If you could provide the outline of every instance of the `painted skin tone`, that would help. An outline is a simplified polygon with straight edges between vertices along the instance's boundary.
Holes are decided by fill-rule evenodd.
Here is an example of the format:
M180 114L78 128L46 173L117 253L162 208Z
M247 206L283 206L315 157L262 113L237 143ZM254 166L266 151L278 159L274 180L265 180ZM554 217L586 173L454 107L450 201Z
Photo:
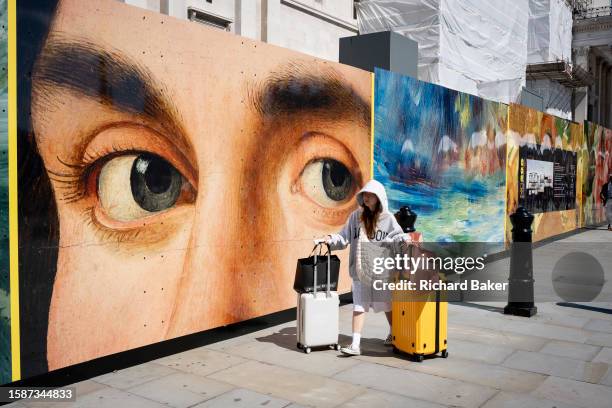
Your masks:
M292 289L296 259L308 255L313 237L336 231L355 208L354 195L364 183L369 169L369 124L370 74L291 52L106 0L97 2L95 13L76 0L62 0L33 74L32 117L36 143L52 183L59 214L60 239L57 270L49 314L47 358L51 370L113 353L296 306ZM341 289L348 290L347 254L340 254L345 266Z

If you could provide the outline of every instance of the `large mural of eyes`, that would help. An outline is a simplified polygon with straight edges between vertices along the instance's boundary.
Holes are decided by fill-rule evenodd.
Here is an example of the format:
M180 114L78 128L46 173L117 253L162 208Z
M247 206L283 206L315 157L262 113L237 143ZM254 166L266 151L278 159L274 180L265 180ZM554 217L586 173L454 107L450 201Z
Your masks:
M132 123L121 122L107 126L100 132L92 136L83 153L76 163L69 164L60 159L60 163L64 163L70 167L50 174L56 180L60 200L84 205L85 222L93 221L93 225L107 236L119 239L128 239L127 234L172 216L176 208L195 204L198 173L192 159L169 138L150 127ZM67 174L67 170L72 170L74 174Z
M113 158L102 165L98 178L97 189L100 205L109 217L118 221L131 221L150 216L157 212L168 210L181 202L189 201L193 196L193 189L187 180L175 167L162 157L149 153L139 153L120 156Z

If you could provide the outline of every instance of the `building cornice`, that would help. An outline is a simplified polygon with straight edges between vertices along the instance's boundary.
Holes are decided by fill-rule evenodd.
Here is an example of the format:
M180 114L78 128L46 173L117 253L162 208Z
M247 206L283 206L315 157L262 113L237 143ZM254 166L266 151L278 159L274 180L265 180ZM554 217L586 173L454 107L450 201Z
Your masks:
M603 17L599 17L581 20L575 20L573 27L573 33L594 32L599 31L603 31L612 30L612 16L605 16Z

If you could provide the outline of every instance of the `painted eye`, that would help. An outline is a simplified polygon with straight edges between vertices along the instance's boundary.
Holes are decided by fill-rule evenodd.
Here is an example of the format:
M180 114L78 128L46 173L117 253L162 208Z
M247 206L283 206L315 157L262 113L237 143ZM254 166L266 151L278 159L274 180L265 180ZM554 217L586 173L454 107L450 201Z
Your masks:
M169 162L158 156L147 153L137 155L126 155L117 157L108 161L101 169L98 180L98 195L102 207L111 218L121 221L129 221L145 217L157 212L172 208L186 191L190 190L190 185L181 174Z
M333 159L321 159L309 163L304 169L302 175L302 184L306 192L314 201L323 206L333 206L348 199L353 189L354 182L352 175L345 165Z

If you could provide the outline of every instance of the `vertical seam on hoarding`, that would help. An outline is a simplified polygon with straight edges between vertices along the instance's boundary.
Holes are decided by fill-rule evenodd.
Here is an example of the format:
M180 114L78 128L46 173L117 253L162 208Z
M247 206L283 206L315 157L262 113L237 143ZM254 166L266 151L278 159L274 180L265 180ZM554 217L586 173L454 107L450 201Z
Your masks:
M508 244L507 235L508 222L507 221L509 216L508 205L509 183L508 175L509 171L510 161L510 153L509 149L510 143L510 112L511 106L509 103L507 106L507 113L505 138L506 144L505 143L506 153L505 173L504 206L505 207L504 214L504 230L503 239L506 246Z
M370 162L370 178L374 180L374 137L375 131L374 133L375 119L375 74L371 72L371 129Z
M18 242L17 171L17 140L16 71L16 0L8 0L8 113L8 153L9 195L9 240L10 296L10 316L12 381L21 380L20 352L19 292L18 257Z

